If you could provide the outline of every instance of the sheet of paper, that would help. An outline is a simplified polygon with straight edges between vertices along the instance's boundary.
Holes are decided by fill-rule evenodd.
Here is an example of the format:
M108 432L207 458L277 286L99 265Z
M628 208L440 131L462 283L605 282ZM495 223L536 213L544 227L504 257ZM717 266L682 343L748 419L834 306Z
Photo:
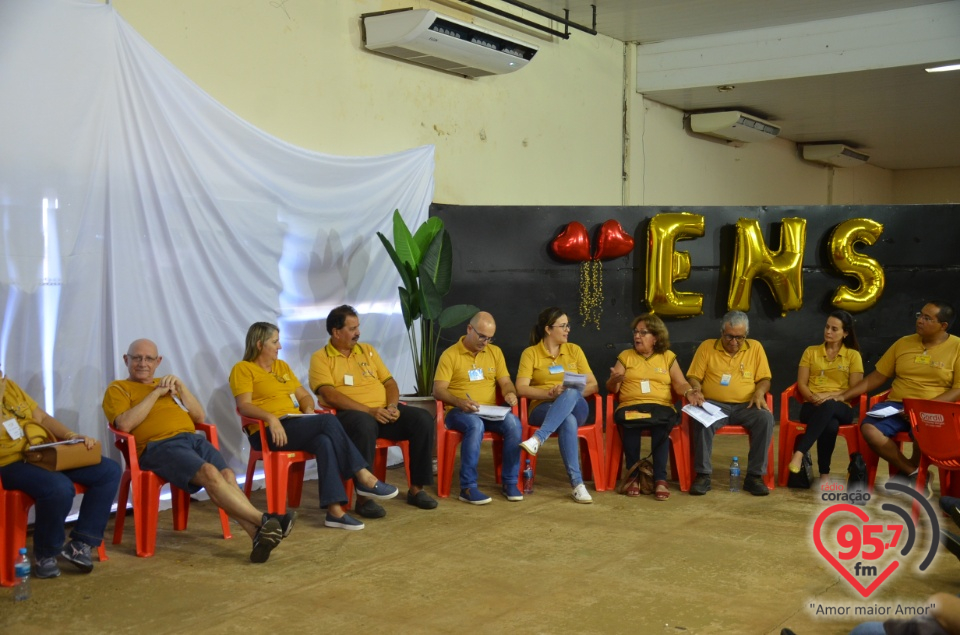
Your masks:
M702 407L695 406L689 403L683 407L683 411L690 415L690 416L704 425L704 427L708 427L717 421L726 417L722 410L717 406L709 402L705 401Z
M868 412L867 415L876 418L883 418L891 416L898 414L902 412L902 408L898 408L894 406L890 405L874 410Z
M586 385L586 374L581 374L569 372L564 373L563 385L567 388L571 388L582 391Z
M35 450L62 445L68 445L80 443L84 443L84 440L80 438L71 439L41 444L28 447L28 450Z
M480 405L479 410L477 414L483 418L494 420L503 420L507 413L511 412L511 408L506 406L500 406Z

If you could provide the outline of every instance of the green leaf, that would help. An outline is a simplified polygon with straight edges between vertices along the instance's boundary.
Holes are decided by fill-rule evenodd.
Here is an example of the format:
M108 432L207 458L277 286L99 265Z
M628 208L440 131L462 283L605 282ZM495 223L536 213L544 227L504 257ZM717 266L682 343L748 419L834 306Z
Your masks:
M445 308L438 318L438 325L443 329L453 327L466 321L473 317L480 309L473 305L460 304L462 305L455 305Z
M394 234L394 245L397 254L400 260L414 271L418 269L422 256L422 251L414 240L409 229L403 219L398 210L395 210L393 218Z
M431 279L423 273L423 268L421 265L420 307L423 320L436 320L440 315L442 311L442 297L435 288Z
M407 290L402 287L398 287L400 301L404 323L407 329L411 328L415 319L419 317L419 306L413 306L410 295Z
M421 254L425 253L429 245L434 239L435 235L444 230L443 220L438 217L432 217L423 223L417 230L414 236L414 240L418 247Z
M424 255L420 268L420 278L429 277L433 283L440 297L448 294L452 281L452 244L448 233L445 230L435 236Z
M382 233L377 232L377 235L383 244L394 265L400 276L403 286L408 289L412 289L416 290L417 286L414 272L402 262L399 256L394 248Z

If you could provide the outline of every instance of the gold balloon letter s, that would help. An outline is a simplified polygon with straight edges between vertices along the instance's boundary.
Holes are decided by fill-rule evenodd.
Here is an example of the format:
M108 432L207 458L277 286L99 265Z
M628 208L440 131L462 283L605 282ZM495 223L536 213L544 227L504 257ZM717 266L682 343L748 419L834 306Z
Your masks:
M806 220L799 218L786 218L782 219L781 246L777 252L772 252L765 247L758 220L741 218L737 223L737 238L734 265L728 301L728 308L747 312L750 306L750 297L753 279L758 276L767 284L781 308L782 315L791 310L799 310L802 305L802 262L805 243L805 232Z
M688 279L691 269L689 252L675 252L674 248L677 240L704 236L704 217L698 214L686 213L663 213L653 217L649 222L646 276L646 299L652 312L662 315L684 317L695 316L702 313L703 294L675 292L673 282Z
M863 218L846 220L833 229L829 239L830 259L835 268L842 273L856 278L859 282L859 288L855 291L842 284L833 296L832 303L837 308L853 312L863 311L873 306L879 299L882 294L885 282L884 271L878 262L855 251L855 247L858 242L872 246L883 232L883 225L872 220Z

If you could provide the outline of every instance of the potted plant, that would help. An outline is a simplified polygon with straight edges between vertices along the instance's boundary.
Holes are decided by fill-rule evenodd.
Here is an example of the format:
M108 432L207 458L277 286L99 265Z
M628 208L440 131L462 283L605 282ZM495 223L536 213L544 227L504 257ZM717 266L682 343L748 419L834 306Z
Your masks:
M431 397L436 367L437 349L441 330L460 324L474 315L479 309L472 305L455 305L443 309L442 298L449 292L452 280L452 247L450 238L440 218L429 218L412 234L396 209L393 216L393 244L381 232L377 234L400 275L402 285L398 289L404 323L407 330L416 378L416 396Z

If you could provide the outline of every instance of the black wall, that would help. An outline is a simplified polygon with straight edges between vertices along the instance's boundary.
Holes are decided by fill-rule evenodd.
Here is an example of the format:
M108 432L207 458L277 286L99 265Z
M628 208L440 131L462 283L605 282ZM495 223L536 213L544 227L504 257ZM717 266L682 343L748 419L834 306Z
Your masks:
M631 347L629 320L645 310L646 231L650 217L662 212L690 212L705 216L705 236L677 242L676 250L689 252L692 270L689 279L675 284L676 291L704 294L703 314L690 318L665 320L682 369L686 372L696 347L703 339L717 337L726 305L735 248L736 223L739 218L758 218L768 249L779 249L780 219L790 216L807 219L802 308L784 316L765 283L754 280L749 313L751 320L750 336L762 341L771 363L775 395L795 381L798 362L805 346L822 342L822 330L833 293L842 283L856 289L857 279L839 274L830 264L826 247L832 228L848 218L868 218L883 224L883 234L874 246L859 245L856 250L878 261L885 271L886 283L882 297L871 309L854 315L867 373L895 338L914 332L914 315L928 299L943 299L958 308L960 281L960 206L667 207L494 207L433 204L430 215L443 218L454 247L453 287L444 304L471 303L494 314L497 322L496 342L503 350L512 375L540 309L554 305L564 308L574 326L569 340L582 346L602 387L620 350ZM571 220L585 224L595 247L599 226L608 219L618 220L637 245L631 255L602 263L604 300L600 328L579 325L579 264L559 261L549 253L549 244ZM465 324L443 333L441 350L465 333Z

